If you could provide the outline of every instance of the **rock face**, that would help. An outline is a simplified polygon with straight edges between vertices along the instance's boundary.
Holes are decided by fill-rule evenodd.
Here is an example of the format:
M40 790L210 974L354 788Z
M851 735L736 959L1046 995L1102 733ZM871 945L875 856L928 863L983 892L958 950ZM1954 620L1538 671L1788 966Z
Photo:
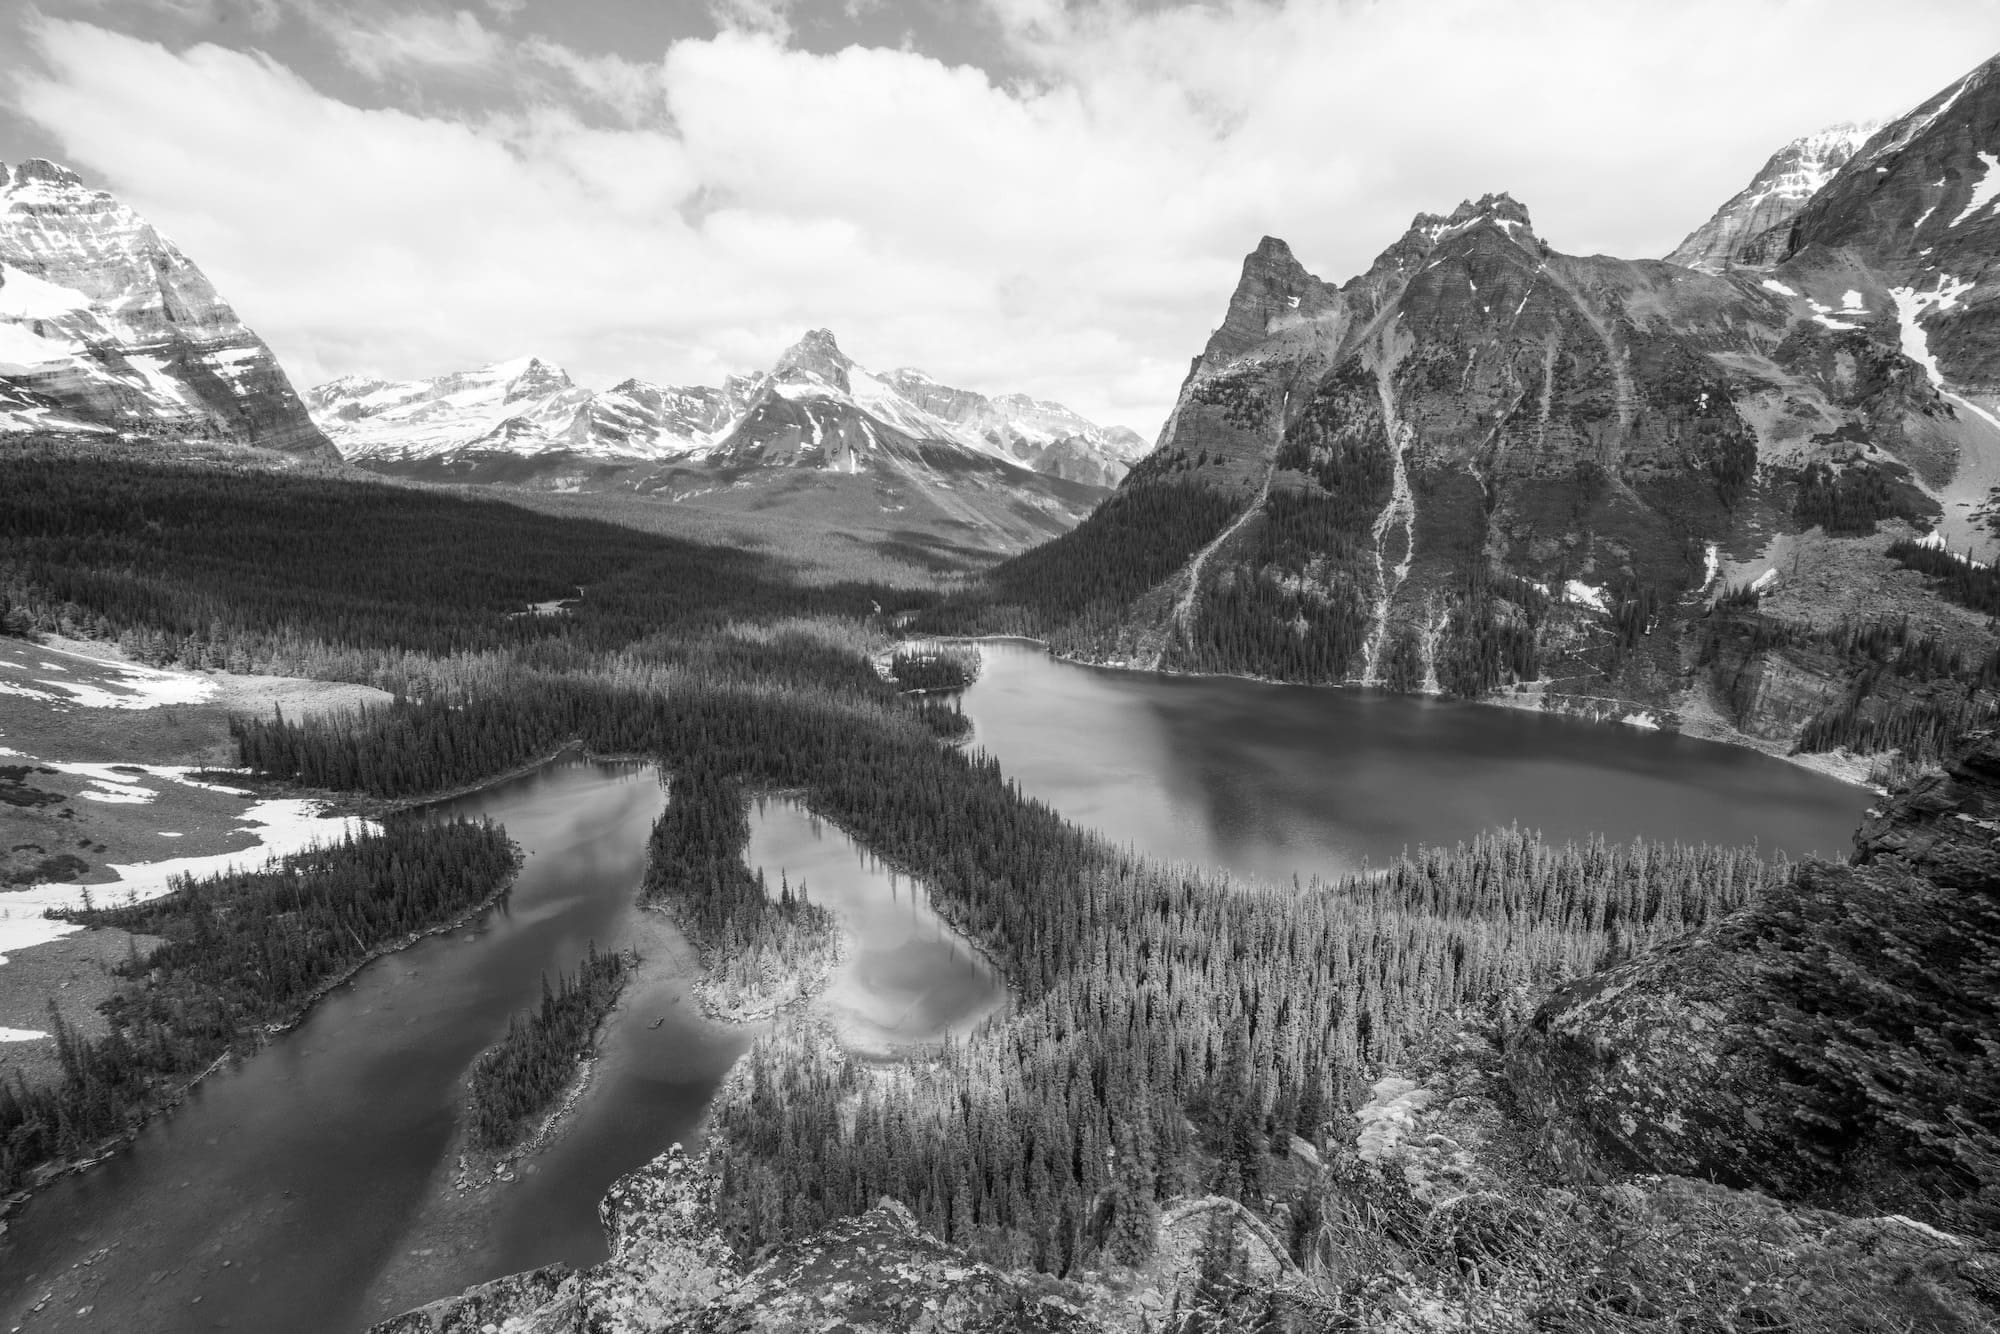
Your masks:
M242 324L193 262L131 209L61 166L36 158L11 168L0 163L0 438L9 433L192 435L304 454L331 461L336 457L266 346Z
M1509 1078L1522 1104L1541 1117L1548 1156L1579 1177L1629 1170L1696 1176L1789 1198L1910 1213L1983 1227L2000 1217L2000 1178L1993 1155L2000 1142L2000 1069L1987 1040L1999 996L1993 979L2000 956L2000 740L1987 733L1942 774L1917 781L1862 827L1853 865L1804 867L1795 884L1685 940L1560 989L1541 1005L1508 1054Z
M1966 394L2000 393L2000 205L2000 58L1996 56L1873 136L1790 223L1766 234L1760 253L1799 271L1864 267L1895 304L1907 353L1930 371L1934 382Z
M1721 272L1735 264L1745 243L1789 222L1880 126L1872 123L1838 125L1792 141L1772 156L1746 186L1666 256L1667 261L1710 272Z
M2000 458L2000 416L1969 396L2000 368L1954 320L1975 318L1979 293L1961 286L2000 250L1971 194L1987 143L1985 75L1980 72L1854 148L1859 128L1830 132L1783 152L1687 256L1755 248L1743 234L1776 208L1799 238L1780 262L1710 273L1667 262L1565 255L1538 235L1522 203L1501 193L1421 216L1361 274L1335 286L1306 271L1283 242L1266 236L1248 256L1222 319L1193 363L1159 443L1064 548L1084 586L1051 597L1055 569L998 570L985 591L993 624L1035 624L1060 652L1083 660L1475 696L1521 689L1558 708L1636 716L1669 726L1716 716L1701 643L1709 603L1728 586L1769 575L1789 555L1778 606L1798 621L1908 614L1942 622L1971 649L1983 629L1911 580L1863 600L1851 591L1888 581L1890 541L1929 529L1982 561L2000 556L2000 538L1974 516ZM1785 740L1849 684L1836 661L1832 676L1763 692L1783 714L1717 724ZM1914 215L1942 199L1917 241L1955 225L1972 257L1926 277L1903 262ZM1865 190L1892 190L1913 173L1948 182L1895 213L1829 206ZM1829 532L1812 488L1872 496L1877 517ZM1812 533L1813 566L1787 542Z
M605 1263L577 1273L558 1266L501 1279L377 1325L370 1334L694 1334L801 1334L838 1328L860 1334L1089 1334L1097 1328L1063 1285L1043 1277L1010 1275L973 1261L917 1228L908 1210L891 1199L802 1241L782 1247L745 1271L736 1264L713 1230L710 1177L675 1146L667 1155L615 1184L600 1206L613 1254Z

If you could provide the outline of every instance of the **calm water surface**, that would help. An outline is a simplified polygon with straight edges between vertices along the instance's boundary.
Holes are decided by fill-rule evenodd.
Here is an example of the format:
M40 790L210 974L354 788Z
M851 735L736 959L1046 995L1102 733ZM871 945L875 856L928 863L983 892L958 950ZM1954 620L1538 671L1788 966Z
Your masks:
M754 807L748 858L763 869L775 892L781 873L796 892L802 885L811 900L840 914L857 939L822 999L850 1051L885 1056L897 1049L965 1033L1003 1006L1005 986L980 955L938 919L921 884L891 870L832 828L792 802L772 801Z
M962 697L976 740L1026 792L1114 841L1162 858L1200 862L1267 879L1336 874L1392 859L1406 848L1468 839L1485 829L1517 823L1557 841L1589 835L1759 845L1768 853L1845 855L1871 793L1743 748L1535 713L1381 693L1111 671L1058 662L1036 644L984 642L982 676Z

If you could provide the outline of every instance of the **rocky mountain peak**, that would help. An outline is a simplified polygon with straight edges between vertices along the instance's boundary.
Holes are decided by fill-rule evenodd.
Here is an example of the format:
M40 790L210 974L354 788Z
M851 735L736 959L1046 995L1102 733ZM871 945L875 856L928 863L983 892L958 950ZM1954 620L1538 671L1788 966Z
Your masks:
M0 163L0 183L12 188L36 182L57 188L84 189L84 182L76 172L60 164L41 158L29 158L10 170Z
M1458 225L1482 219L1504 224L1513 224L1532 232L1532 222L1525 206L1504 191L1485 194L1476 201L1464 201L1450 217L1451 224Z
M532 355L515 361L499 363L489 369L490 374L508 385L506 396L508 401L540 397L574 387L574 382L561 368Z
M1283 240L1266 235L1245 259L1238 284L1222 324L1212 333L1203 358L1210 363L1234 357L1264 339L1277 326L1288 321L1308 319L1338 304L1338 291L1306 270Z
M773 371L773 378L782 382L816 381L845 393L850 391L849 371L855 365L838 346L833 333L827 329L811 329L780 357Z

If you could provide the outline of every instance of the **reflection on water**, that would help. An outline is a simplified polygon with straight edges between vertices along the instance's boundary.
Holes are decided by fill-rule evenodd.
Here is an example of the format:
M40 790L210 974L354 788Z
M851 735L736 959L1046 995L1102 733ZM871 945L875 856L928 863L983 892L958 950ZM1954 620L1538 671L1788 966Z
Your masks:
M789 800L768 800L753 808L748 859L776 887L782 878L796 890L803 886L813 901L838 913L850 935L851 950L822 1000L850 1050L875 1055L969 1031L1004 1003L1004 987L985 961L932 912L924 886L885 867L846 837Z
M1279 882L1377 865L1420 843L1448 843L1515 822L1557 841L1588 836L1760 845L1767 853L1844 855L1871 794L1744 748L1536 713L1380 693L1108 671L1062 663L1030 644L983 643L984 671L962 700L976 739L1021 787L1084 826L1157 857L1206 863Z

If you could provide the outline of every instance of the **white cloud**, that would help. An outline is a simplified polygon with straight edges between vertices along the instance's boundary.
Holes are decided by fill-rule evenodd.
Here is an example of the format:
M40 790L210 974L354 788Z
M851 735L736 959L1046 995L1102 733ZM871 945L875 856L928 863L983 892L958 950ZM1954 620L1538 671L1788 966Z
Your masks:
M503 54L503 39L470 11L461 10L442 13L431 11L360 11L342 6L313 9L335 40L343 60L362 73L378 79L392 73L458 73L491 69Z
M1341 280L1394 240L1413 214L1503 187L1530 205L1542 234L1563 250L1657 255L1737 189L1780 141L1829 121L1900 111L1962 71L1871 63L1866 53L1887 47L1978 52L2000 35L1991 3L1920 0L1898 7L1829 0L1808 24L1788 5L1697 0L1664 24L1656 7L1578 0L1347 5L1247 0L1164 9L985 0L1018 84L901 49L806 53L788 44L790 4L736 0L713 7L725 30L654 53L590 54L458 11L321 22L349 63L393 92L417 77L482 79L516 95L507 113L347 106L266 57L207 45L175 52L87 22L39 26L40 66L17 81L16 102L84 168L175 235L304 382L352 370L431 373L535 350L589 381L708 378L765 363L807 326L828 325L868 365L912 364L988 392L1018 388L1151 433L1187 363L1221 313L1242 256L1266 232L1286 237L1310 268ZM1826 72L1869 67L1865 85Z

